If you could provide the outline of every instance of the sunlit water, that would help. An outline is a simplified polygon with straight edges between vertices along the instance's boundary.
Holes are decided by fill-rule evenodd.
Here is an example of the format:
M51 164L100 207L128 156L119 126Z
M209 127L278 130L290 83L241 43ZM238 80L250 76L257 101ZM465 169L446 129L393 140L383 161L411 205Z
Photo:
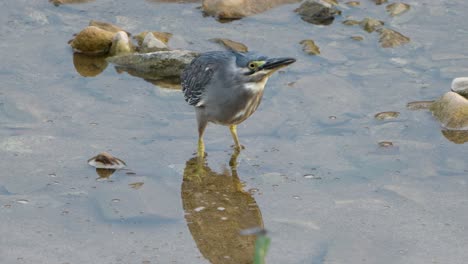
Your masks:
M222 24L211 18L202 16L197 3L178 4L100 0L86 4L54 6L46 1L18 1L0 2L0 169L0 263L204 263L235 259L241 246L250 255L253 239L234 236L231 226L264 225L273 241L266 261L273 263L464 263L468 258L468 198L466 146L454 144L445 138L438 124L427 111L407 111L406 103L418 100L432 100L449 90L451 79L468 74L467 1L406 1L412 9L401 17L391 18L382 6L363 0L359 8L341 7L343 14L331 26L321 27L304 22L293 11L298 5L286 5L249 18ZM270 78L260 110L238 128L241 142L247 148L239 155L237 171L233 174L229 166L232 141L227 127L208 126L205 138L208 164L204 168L205 177L228 177L196 180L186 175L196 148L197 133L193 109L186 104L180 92L161 88L125 73L118 74L111 64L95 78L84 78L74 70L72 51L66 42L92 19L112 22L133 33L149 30L166 31L174 34L169 44L173 48L207 51L221 48L208 39L221 37L243 42L251 49L273 56L295 56L298 62ZM385 21L386 25L411 38L411 43L396 49L379 48L377 34L340 24L348 16L354 20L369 16ZM107 151L124 160L129 168L102 178L85 161L101 151ZM304 55L299 41L313 38L322 51L319 57ZM228 196L231 202L196 202L205 188L211 191L206 197ZM376 120L373 115L384 111L396 111L401 113L396 119ZM253 210L247 220L235 220L235 211ZM226 232L226 238L238 240L212 243L221 237L214 232ZM210 224L214 220L227 221L228 226ZM378 147L381 141L390 141L394 146ZM365 37L360 43L349 38L357 35Z

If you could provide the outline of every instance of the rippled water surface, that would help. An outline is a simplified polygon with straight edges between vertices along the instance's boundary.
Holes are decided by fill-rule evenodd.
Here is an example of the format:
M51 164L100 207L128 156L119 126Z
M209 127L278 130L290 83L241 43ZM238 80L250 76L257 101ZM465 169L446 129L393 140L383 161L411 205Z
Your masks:
M293 11L299 4L285 5L255 16L223 24L210 17L203 17L197 3L163 3L155 1L124 1L98 0L90 3L55 6L47 1L16 0L0 2L0 231L0 263L245 263L253 250L253 237L238 235L237 230L261 225L269 231L272 242L267 259L269 263L465 263L468 258L468 170L466 145L452 143L441 132L440 126L427 111L410 111L406 107L407 102L434 99L450 89L451 79L468 74L468 24L466 18L467 2L463 0L445 1L432 0L407 1L412 10L392 19L384 8L364 0L357 9L341 5L343 13L331 26L315 26L302 21ZM173 48L206 51L221 48L208 39L223 37L242 42L251 49L273 56L296 56L297 62L270 78L260 109L238 128L241 142L247 147L238 158L238 169L231 171L232 140L226 127L210 125L205 136L207 164L201 167L193 167L197 136L193 109L184 102L181 92L163 88L125 73L118 73L111 64L97 77L82 77L74 68L72 51L66 42L92 19L114 23L133 33L150 30L174 33L169 45ZM411 38L410 44L394 49L380 49L377 34L340 24L347 18L359 20L367 16L383 20L387 26ZM129 167L101 178L86 160L102 151L107 151L124 160ZM312 38L320 48L321 56L304 55L299 41ZM395 119L376 120L373 115L386 111L400 112ZM357 35L365 38L359 42L349 38Z

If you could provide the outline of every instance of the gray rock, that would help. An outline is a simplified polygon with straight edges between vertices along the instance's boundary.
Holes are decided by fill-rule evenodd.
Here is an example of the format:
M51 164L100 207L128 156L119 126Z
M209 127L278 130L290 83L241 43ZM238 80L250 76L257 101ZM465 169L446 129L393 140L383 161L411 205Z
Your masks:
M127 68L136 71L152 75L155 77L163 77L180 76L182 70L199 54L195 52L184 50L173 50L171 51L159 51L150 53L132 54L117 56L107 58L107 61L116 65L123 69Z
M308 0L303 2L299 8L295 10L301 17L305 21L317 25L329 25L333 22L336 15L340 15L341 11L335 8L330 4L313 0Z

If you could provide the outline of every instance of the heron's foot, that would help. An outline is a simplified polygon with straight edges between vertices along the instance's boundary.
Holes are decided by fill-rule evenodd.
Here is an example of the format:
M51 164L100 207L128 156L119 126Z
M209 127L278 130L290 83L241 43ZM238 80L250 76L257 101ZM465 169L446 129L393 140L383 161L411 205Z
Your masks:
M245 149L245 146L241 145L231 145L231 149L232 148L236 151L240 151Z

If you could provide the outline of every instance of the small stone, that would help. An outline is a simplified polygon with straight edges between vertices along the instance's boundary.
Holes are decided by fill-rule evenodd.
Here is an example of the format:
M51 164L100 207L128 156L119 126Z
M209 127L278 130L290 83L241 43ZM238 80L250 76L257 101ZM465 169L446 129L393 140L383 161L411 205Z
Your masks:
M150 32L148 32L144 38L140 47L140 52L145 53L147 53L159 51L165 51L169 50L169 49L166 44L157 38Z
M110 154L106 152L103 152L88 160L88 164L96 168L107 169L120 169L125 167L126 166L125 162L118 158L114 157Z
M393 143L389 141L382 141L378 143L379 147L387 148L388 147L392 147L393 145Z
M400 113L398 112L392 111L389 111L385 112L381 112L374 115L375 119L382 120L393 119L398 117Z
M396 31L390 29L382 28L377 30L378 33L379 31L380 37L379 41L380 43L382 48L392 48L400 46L410 42L410 38L407 37Z
M164 32L152 31L153 36L167 45L170 39L173 35L172 33ZM143 42L144 39L149 32L150 31L144 31L132 37L137 41L137 42L139 46L141 46Z
M358 1L351 1L344 3L349 6L356 7L356 6L360 6L360 2Z
M248 47L245 45L241 43L233 41L228 39L220 38L212 38L214 39L210 39L210 41L220 44L227 48L229 50L240 52L246 52L248 51Z
M386 6L387 13L388 12L389 12L391 16L397 16L402 14L406 12L410 9L410 5L403 3L393 3Z
M303 45L303 51L310 55L318 55L320 54L320 50L318 46L317 46L313 40L303 40L299 43Z
M342 12L335 8L330 5L328 6L320 2L312 0L307 0L302 3L300 7L295 10L301 17L305 21L317 25L329 25L333 22L336 15L340 15Z
M372 0L376 5L380 5L388 2L388 0Z
M451 91L452 91L461 95L465 97L468 97L468 77L458 77L460 78L455 78L452 82L451 87Z
M144 184L144 182L137 182L133 183L130 183L129 186L134 189L137 190L141 188Z

